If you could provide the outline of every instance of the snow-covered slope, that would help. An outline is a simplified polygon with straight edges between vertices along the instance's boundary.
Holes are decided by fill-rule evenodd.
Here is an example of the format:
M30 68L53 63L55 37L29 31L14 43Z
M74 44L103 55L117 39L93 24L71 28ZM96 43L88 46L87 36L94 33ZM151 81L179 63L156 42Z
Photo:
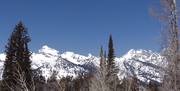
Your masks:
M94 71L99 64L99 57L92 56L91 54L88 54L88 56L85 56L73 53L74 52L65 52L62 54L58 53L60 52L56 50L45 45L37 52L39 53L32 53L31 59L32 61L32 69L36 69L38 70L38 74L42 73L43 77L44 75L46 79L49 78L53 71L53 70L56 71L57 78L59 79L59 77L65 76L70 75L68 76L76 77L80 71L86 73L90 71ZM160 72L161 67L160 67L162 59L161 55L158 53L152 53L151 51L141 50L143 49L137 50L131 49L130 51L120 58L115 58L115 61L117 65L119 68L118 76L121 80L124 76L135 74L137 74L137 76L141 81L146 83L150 80L154 80L155 81L160 82L163 74L161 70ZM2 79L3 64L5 59L5 54L0 54L0 79Z
M161 82L163 75L163 73L161 69L162 69L161 67L163 62L162 62L163 60L161 59L163 59L161 55L159 54L161 53L152 53L152 51L148 50L150 51L143 50L141 49L137 50L131 49L130 51L120 58L116 58L116 62L119 68L119 72L118 75L121 80L124 76L130 75L131 76L133 75L131 74L136 74L139 80L140 80L145 83L148 83L150 80L158 82Z
M68 76L76 77L80 71L86 73L95 69L92 69L95 67L93 63L96 60L89 60L96 58L92 56L91 57L87 57L77 54L72 53L74 52L66 52L61 55L59 53L57 50L47 47L49 46L44 46L38 51L37 55L36 53L33 53L31 57L32 63L32 68L34 69L38 69L38 72L41 73L42 73L43 77L44 75L46 79L49 78L53 71L53 70L56 71L57 78L59 79L59 77L65 76L69 75ZM86 66L86 60L91 63L91 67L94 67L92 68ZM98 61L98 58L95 59Z

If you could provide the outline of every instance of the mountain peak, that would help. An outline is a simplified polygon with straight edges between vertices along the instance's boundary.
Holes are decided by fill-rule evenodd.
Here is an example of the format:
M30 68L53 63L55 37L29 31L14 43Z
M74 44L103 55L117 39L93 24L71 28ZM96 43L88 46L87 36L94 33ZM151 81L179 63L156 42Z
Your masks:
M49 47L46 45L45 45L40 49L44 49L51 48Z
M91 57L92 55L90 52L87 56L87 57Z
M60 55L59 54L59 51L56 50L47 46L48 45L44 45L38 52L38 54L50 54L56 56Z
M136 53L136 50L132 49L128 51L127 54L128 55L132 55Z

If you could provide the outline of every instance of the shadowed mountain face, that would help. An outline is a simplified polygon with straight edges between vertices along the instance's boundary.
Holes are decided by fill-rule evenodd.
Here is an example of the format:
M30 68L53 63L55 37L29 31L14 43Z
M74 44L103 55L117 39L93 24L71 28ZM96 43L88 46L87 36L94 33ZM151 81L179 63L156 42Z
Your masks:
M99 67L99 57L92 56L91 54L88 54L88 56L79 55L72 52L64 52L63 54L59 54L59 51L58 51L47 46L43 46L38 52L39 53L33 53L31 57L32 63L32 69L37 69L37 74L42 74L46 79L49 78L53 71L53 70L57 72L56 73L58 79L63 76L67 76L68 75L72 77L76 77L77 76L79 72L87 73L88 72L92 72L96 70L96 67ZM121 79L125 76L131 76L134 74L136 74L140 81L144 83L146 83L150 80L161 82L163 74L161 66L162 64L162 56L158 53L152 53L151 51L141 50L143 49L138 50L134 50L132 49L120 58L115 58L116 65L118 66L119 70L118 74L119 79ZM2 79L3 64L4 64L6 54L0 54L0 79Z

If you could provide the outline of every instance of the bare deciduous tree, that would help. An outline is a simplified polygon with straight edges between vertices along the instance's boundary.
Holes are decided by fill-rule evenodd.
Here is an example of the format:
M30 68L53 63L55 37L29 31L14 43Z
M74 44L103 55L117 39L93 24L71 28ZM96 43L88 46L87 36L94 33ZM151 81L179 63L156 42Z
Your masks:
M107 57L103 57L103 52L102 47L101 45L100 58L101 56L100 61L100 67L101 68L97 67L97 73L93 75L93 78L91 78L90 91L109 91L110 89L107 83L108 83L107 74L106 58Z
M17 61L17 67L13 65L13 67L15 71L14 73L13 73L15 77L14 81L15 80L17 84L16 85L12 83L11 84L12 87L8 86L10 85L6 83L6 84L11 91L35 91L35 87L34 82L32 79L32 84L27 84L26 81L25 74L29 74L24 72L23 72L19 64L18 63Z
M154 6L150 6L149 9L150 14L155 18L161 21L162 25L163 25L161 31L160 30L162 40L164 40L160 43L162 43L162 47L165 48L163 52L164 52L165 64L167 64L164 69L165 73L163 83L162 90L168 91L173 90L171 91L176 91L180 90L180 86L179 84L180 80L179 76L180 76L179 62L178 62L180 58L178 57L180 56L179 51L179 38L178 21L178 17L177 13L178 13L177 7L176 0L159 0L159 5Z

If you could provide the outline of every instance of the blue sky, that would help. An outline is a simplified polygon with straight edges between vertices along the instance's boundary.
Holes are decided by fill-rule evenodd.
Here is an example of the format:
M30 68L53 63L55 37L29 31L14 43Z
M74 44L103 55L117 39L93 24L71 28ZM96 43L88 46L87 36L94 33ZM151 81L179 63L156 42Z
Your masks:
M113 41L114 45L115 54L117 57L121 57L131 49L140 49L151 50L156 53L160 47L160 45L156 44L153 40L154 37L159 37L158 25L156 21L151 18L148 12L148 6L151 4L156 2L156 0L2 0L0 4L0 29L1 33L0 40L1 41L0 48L0 53L3 53L5 49L4 47L7 43L11 33L16 24L22 21L24 25L28 28L29 35L32 40L29 44L30 51L37 53L42 46L46 45L57 50L62 54L64 52L69 51L86 56L89 52L90 53L95 56L99 56L100 46L103 45L103 49L108 52L108 47L109 35L112 34Z

